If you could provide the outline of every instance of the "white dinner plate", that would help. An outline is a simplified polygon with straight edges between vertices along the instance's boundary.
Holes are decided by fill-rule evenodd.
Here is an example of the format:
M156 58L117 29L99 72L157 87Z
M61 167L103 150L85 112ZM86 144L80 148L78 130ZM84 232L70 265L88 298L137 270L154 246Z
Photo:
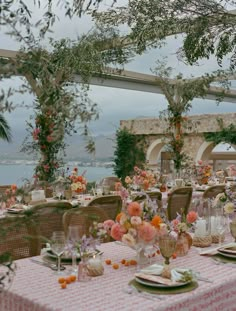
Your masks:
M169 288L180 287L188 284L192 282L192 280L185 282L178 282L172 285L168 285L157 283L150 281L146 280L136 277L135 276L135 280L139 283L143 285L150 286L150 287L163 288Z
M236 259L236 254L227 253L222 251L218 250L218 253L223 256L226 257Z
M236 255L236 246L229 246L227 247L222 247L217 250L224 253L227 253L232 255Z

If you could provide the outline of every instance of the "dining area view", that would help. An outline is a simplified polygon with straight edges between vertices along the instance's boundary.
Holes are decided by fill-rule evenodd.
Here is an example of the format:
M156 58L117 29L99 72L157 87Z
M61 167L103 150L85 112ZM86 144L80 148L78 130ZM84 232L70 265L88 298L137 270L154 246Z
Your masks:
M190 1L168 0L76 0L72 1L58 0L9 0L0 2L0 292L0 311L215 311L236 311L236 117L235 64L236 3L232 0Z

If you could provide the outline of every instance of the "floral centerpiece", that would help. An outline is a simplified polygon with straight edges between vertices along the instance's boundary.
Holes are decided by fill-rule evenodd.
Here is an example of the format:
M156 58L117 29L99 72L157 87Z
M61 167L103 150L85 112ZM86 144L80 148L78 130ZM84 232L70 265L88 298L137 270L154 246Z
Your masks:
M209 179L210 176L211 178L212 172L212 167L206 163L201 160L199 160L194 166L193 168L194 174L195 175L197 179L199 184L207 184Z
M109 235L115 240L121 242L137 251L138 259L144 259L144 250L147 245L156 245L159 236L167 234L168 230L167 226L159 215L149 216L153 214L147 212L143 209L142 205L137 202L130 202L127 206L125 210L118 214L115 221L111 220L107 220L102 224L108 235Z
M135 190L141 190L139 189L149 190L147 189L156 185L159 179L159 174L160 173L156 172L155 173L149 170L143 170L136 166L134 168L134 175L131 177L126 175L125 182L130 189Z
M236 166L234 165L230 165L230 166L226 168L226 172L227 171L229 177L235 177L236 175Z
M85 170L81 175L78 175L78 168L75 167L72 172L71 176L69 177L71 181L71 189L73 192L80 193L84 192L86 189L87 181L85 177L84 176L86 172Z

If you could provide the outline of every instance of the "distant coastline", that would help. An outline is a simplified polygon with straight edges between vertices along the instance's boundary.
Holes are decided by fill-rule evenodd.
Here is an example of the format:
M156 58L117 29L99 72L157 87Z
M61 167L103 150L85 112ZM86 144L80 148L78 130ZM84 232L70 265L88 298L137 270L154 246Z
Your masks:
M98 167L111 168L114 166L114 162L110 161L91 161L85 162L78 160L79 161L74 160L73 161L69 161L65 162L65 166L69 166L69 167L73 166L80 167ZM33 160L29 160L21 159L17 160L7 159L1 159L0 161L0 165L11 165L9 166L16 165L26 165L33 166L37 165L37 161Z

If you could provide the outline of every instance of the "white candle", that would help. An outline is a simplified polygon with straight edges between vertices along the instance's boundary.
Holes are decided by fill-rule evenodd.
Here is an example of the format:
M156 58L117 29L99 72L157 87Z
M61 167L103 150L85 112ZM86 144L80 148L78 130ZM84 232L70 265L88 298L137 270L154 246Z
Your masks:
M202 219L200 219L196 221L195 237L196 236L205 236L206 234L206 220Z
M102 263L101 259L97 256L97 258L95 255L94 257L88 260L88 266L94 269L99 269L103 266Z

